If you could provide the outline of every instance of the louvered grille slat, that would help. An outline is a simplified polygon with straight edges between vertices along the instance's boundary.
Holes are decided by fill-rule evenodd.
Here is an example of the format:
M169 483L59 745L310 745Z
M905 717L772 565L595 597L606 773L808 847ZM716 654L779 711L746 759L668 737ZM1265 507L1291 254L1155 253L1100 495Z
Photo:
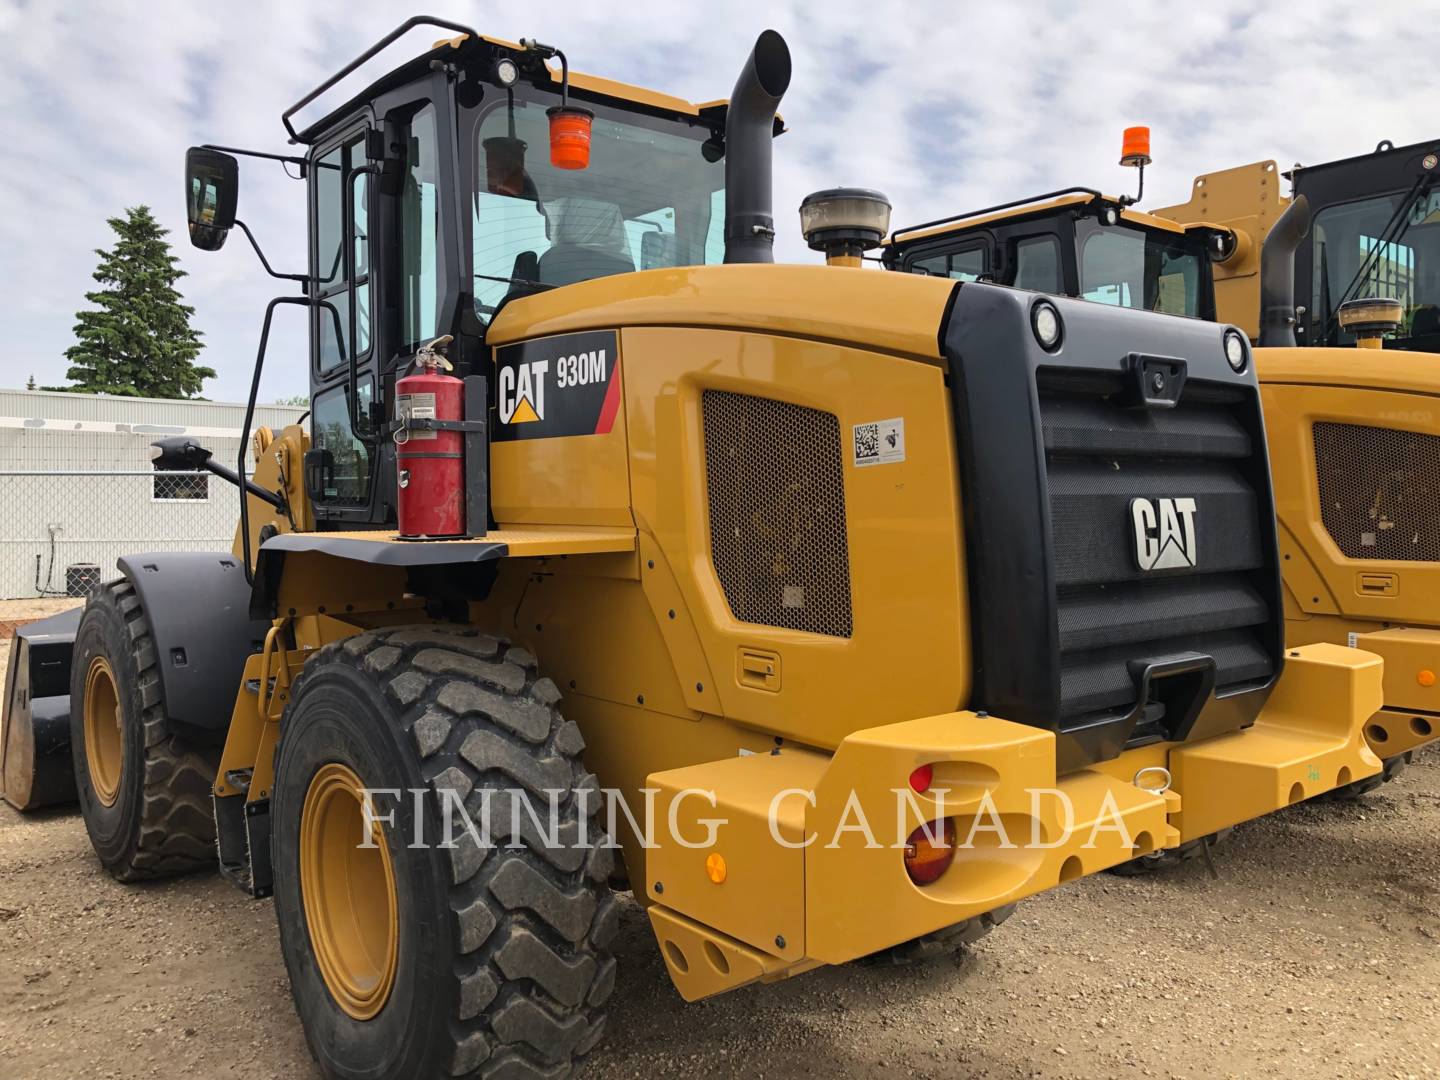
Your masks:
M1041 415L1045 442L1061 663L1060 710L1064 723L1078 723L1095 714L1131 709L1136 703L1136 682L1128 664L1136 658L1195 652L1215 657L1217 690L1262 680L1276 669L1263 635L1272 614L1260 588L1266 570L1266 542L1259 511L1261 499L1246 471L1255 443L1233 405L1185 400L1172 409L1125 408L1116 397L1082 392L1047 393L1042 378ZM1144 571L1136 559L1131 512L1133 499L1195 498L1195 565Z

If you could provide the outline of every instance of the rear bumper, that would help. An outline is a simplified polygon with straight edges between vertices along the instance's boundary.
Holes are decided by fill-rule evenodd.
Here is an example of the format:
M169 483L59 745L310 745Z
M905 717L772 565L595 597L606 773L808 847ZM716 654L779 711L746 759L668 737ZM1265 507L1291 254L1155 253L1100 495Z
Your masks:
M1203 741L1142 748L1100 766L1056 777L1056 735L1050 731L965 711L855 732L831 755L799 750L728 759L650 775L646 786L658 789L653 844L646 858L649 913L673 979L683 995L693 1000L759 979L783 977L819 964L846 962L1160 849L1169 848L1379 772L1381 762L1365 743L1364 726L1381 706L1381 660L1360 650L1319 643L1288 652L1286 674L1253 727ZM958 841L954 864L932 885L916 886L904 871L903 844L912 830L943 815L954 820ZM907 785L912 769L934 765L933 788L917 796ZM1137 773L1157 765L1168 771L1173 786L1159 792L1166 772Z
M1367 720L1364 734L1372 750L1382 759L1397 757L1440 739L1440 631L1421 628L1393 628L1355 636L1356 647L1383 657L1384 663L1384 707Z

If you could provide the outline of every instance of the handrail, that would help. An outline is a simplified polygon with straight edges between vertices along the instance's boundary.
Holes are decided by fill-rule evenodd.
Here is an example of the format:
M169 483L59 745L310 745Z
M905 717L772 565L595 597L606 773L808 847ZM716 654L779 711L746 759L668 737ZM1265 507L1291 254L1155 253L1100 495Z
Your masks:
M282 114L282 122L288 133L293 144L306 142L292 125L291 118L297 111L309 104L408 32L419 26L427 25L467 35L476 40L481 36L470 27L431 16L422 16L410 18L371 47L354 60L287 109Z
M357 303L358 292L354 259L355 232L354 227L354 187L358 176L379 176L380 169L372 164L355 168L345 182L342 195L342 227L345 233L344 263L347 273L346 293L349 336L347 349L341 349L348 353L347 382L349 421L352 436L367 446L377 445L381 439L372 429L368 434L361 434L359 422L358 384L359 357ZM369 270L367 257L367 275Z
M240 497L240 525L242 545L243 569L248 583L253 584L249 530L248 497L245 458L249 446L263 367L274 310L281 304L290 304L312 308L318 306L328 308L334 320L337 342L340 342L341 329L338 312L330 301L313 299L307 296L280 296L272 299L266 307L253 375L237 457L236 474L240 481L238 488Z

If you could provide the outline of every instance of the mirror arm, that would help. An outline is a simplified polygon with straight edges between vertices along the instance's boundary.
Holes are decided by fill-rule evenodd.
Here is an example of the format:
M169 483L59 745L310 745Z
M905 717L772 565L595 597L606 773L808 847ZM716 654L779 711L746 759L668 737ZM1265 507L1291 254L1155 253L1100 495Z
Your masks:
M237 155L247 156L280 162L286 164L295 164L300 170L300 176L293 179L305 179L309 163L305 158L213 144L201 144L202 148Z
M311 280L308 274L288 274L275 271L271 266L251 231L243 221L237 217L234 223L243 231L266 272L271 276L280 279L296 281L307 283Z

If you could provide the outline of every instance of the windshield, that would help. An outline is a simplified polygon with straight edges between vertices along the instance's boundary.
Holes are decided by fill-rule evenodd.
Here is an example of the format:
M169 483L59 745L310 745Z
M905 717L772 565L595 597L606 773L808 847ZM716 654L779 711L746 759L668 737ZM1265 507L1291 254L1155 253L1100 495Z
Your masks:
M503 98L483 114L471 141L477 187L472 200L474 294L478 313L486 319L513 288L511 278L559 286L630 271L723 262L724 163L707 161L700 148L711 132L706 124L654 118L587 103L595 112L588 169L563 170L550 164L547 109L559 99L520 83L512 100Z
M1440 192L1413 197L1399 193L1324 208L1316 214L1312 231L1312 343L1336 345L1353 343L1353 336L1341 330L1334 315L1343 301L1360 298L1385 297L1399 300L1405 313L1396 336L1398 344L1431 349L1435 334L1440 336ZM1412 341L1429 337L1431 342Z
M1204 259L1201 243L1185 236L1122 226L1108 227L1093 221L1077 223L1081 296L1086 300L1177 315L1201 317L1201 278Z

